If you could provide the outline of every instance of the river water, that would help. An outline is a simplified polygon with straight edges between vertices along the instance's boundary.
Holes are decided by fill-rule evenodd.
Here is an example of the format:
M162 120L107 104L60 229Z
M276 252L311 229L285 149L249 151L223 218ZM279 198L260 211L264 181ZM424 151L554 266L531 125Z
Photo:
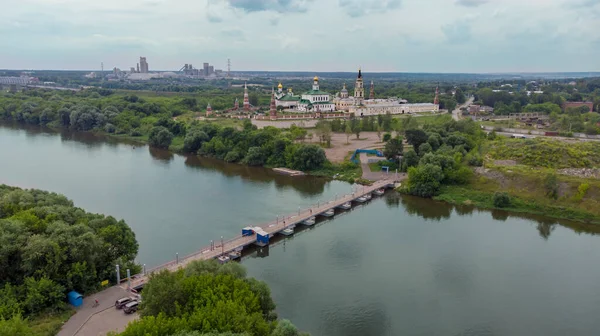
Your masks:
M251 252L242 260L250 275L269 283L280 317L292 320L298 327L314 336L407 335L600 335L600 320L597 313L600 306L600 238L584 226L531 216L525 218L504 213L462 208L388 192L385 196L324 221L287 239L280 239L269 247ZM140 245L138 261L150 267L193 252L213 240L234 237L246 225L260 223L350 191L350 184L310 178L290 178L277 175L266 169L245 167L202 158L182 156L82 133L56 132L0 126L0 183L59 192L74 200L75 204L89 211L108 214L125 219L135 232Z

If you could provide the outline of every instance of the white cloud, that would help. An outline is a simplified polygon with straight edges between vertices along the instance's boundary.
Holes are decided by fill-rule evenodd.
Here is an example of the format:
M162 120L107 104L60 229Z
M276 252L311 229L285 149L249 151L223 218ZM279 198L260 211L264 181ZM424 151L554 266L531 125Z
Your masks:
M231 58L235 69L266 69L321 71L353 71L360 64L368 71L462 72L530 70L559 71L578 70L587 71L600 70L597 56L600 52L600 30L596 24L600 16L600 0L452 0L185 0L20 0L0 9L0 66L10 68L56 68L91 69L103 61L107 67L117 66L123 68L134 65L140 55L148 57L152 69L174 70L186 63L198 64L207 61L223 68L227 58ZM539 50L549 50L541 63ZM575 53L578 62L572 62Z

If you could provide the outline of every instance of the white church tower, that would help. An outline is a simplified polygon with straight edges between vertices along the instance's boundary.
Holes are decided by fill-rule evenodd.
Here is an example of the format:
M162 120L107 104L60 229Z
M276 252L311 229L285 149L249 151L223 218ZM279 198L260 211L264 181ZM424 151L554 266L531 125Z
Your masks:
M355 87L354 96L356 105L363 105L364 99L365 98L364 91L363 81L361 69L359 68L358 76L356 80Z

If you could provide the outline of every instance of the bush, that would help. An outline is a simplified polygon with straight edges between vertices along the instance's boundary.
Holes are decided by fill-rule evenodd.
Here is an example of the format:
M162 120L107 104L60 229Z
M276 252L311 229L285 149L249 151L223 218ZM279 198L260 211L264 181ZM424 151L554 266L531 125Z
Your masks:
M115 133L116 129L117 128L113 125L109 123L107 123L104 127L104 131L108 133Z
M466 157L466 159L468 163L470 166L481 167L483 164L483 160L480 155L476 154L468 154Z
M505 208L510 206L511 202L510 197L507 193L503 192L496 192L493 197L493 202L495 207L501 208Z
M393 136L389 133L385 133L383 136L383 142L388 142L392 137Z
M134 137L141 136L142 136L142 134L140 130L136 128L131 130L130 135Z
M166 128L162 126L156 126L151 129L149 136L149 145L160 148L168 148L171 143L173 138L173 134Z

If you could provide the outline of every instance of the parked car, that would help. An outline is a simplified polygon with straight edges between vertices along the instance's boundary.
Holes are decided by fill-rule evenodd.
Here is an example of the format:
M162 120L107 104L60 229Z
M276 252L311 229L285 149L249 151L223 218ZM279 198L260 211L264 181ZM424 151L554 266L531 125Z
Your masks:
M129 314L133 313L137 311L139 306L139 302L137 301L131 301L125 305L123 309L124 313Z
M115 305L116 309L121 309L127 304L131 302L136 300L135 298L131 297L124 297L117 300L116 299Z

